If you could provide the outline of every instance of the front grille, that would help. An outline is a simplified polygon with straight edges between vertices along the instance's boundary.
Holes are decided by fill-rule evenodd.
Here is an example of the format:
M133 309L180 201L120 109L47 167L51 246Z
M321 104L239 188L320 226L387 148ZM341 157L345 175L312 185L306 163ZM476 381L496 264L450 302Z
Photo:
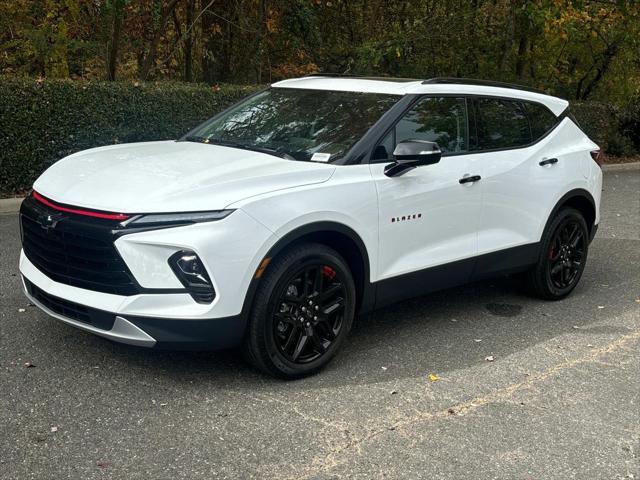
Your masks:
M120 295L133 295L139 293L139 288L132 275L113 244L113 229L117 227L117 222L62 213L38 202L29 196L22 204L21 211L22 242L25 255L40 271L56 282L95 291ZM53 223L45 221L48 216L54 219Z
M25 278L24 280L27 290L36 301L53 312L67 318L71 319L106 330L110 330L113 326L115 318L114 314L100 310L84 306L49 294L45 292Z

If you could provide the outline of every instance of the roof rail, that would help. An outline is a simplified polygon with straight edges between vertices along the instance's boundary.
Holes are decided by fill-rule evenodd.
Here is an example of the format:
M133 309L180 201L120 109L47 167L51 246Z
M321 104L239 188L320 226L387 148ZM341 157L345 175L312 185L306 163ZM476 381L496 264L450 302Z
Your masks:
M420 81L423 79L409 78L396 77L386 76L370 76L353 74L343 73L327 73L322 72L305 75L308 77L324 77L347 78L354 78L366 80L374 80L396 82L415 82Z
M422 84L464 84L471 85L488 86L505 88L522 90L536 93L547 94L546 92L531 87L515 84L503 82L487 80L466 78L444 77L437 77L422 81Z

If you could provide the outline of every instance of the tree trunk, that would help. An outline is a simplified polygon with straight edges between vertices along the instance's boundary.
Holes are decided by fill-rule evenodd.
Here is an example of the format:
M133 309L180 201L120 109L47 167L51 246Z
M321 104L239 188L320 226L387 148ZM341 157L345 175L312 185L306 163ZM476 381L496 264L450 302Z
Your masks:
M579 83L578 98L582 100L586 100L607 72L613 59L618 52L619 48L615 43L606 47L602 55L602 63L596 69L596 75L586 83L584 90L580 91L584 80L586 80L587 76L583 77Z
M160 21L158 26L153 33L147 54L143 60L140 75L141 79L145 80L152 74L155 67L155 63L158 45L165 30L166 24L173 11L176 7L180 0L171 0L168 5L164 8L162 10Z
M187 32L187 36L185 39L185 52L184 56L185 66L185 79L188 83L193 81L193 74L192 70L193 62L193 26L195 7L195 0L189 0L187 6L187 26L190 30Z
M114 3L112 25L109 45L107 67L107 79L113 82L116 78L118 52L124 15L122 2L116 1Z
M527 45L528 41L526 36L527 35L523 33L520 37L519 41L516 61L515 68L515 74L518 79L522 79L525 65L525 58L527 50Z

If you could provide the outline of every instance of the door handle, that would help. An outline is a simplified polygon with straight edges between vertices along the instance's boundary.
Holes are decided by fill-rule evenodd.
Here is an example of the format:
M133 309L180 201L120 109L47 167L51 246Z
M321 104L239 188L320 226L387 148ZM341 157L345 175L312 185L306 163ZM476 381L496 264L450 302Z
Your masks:
M481 180L481 176L479 175L474 175L472 176L468 176L462 177L459 181L460 184L472 183Z
M540 161L539 164L541 166L550 165L558 163L558 159L556 158L550 158Z

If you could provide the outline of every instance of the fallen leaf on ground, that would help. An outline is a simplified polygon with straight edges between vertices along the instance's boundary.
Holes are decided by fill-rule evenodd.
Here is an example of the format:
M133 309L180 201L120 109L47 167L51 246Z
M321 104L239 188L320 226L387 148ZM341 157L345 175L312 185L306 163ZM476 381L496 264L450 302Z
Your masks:
M485 360L489 362L493 362L495 359L493 355L491 355L486 357L485 356Z
M436 382L441 378L436 374L430 373L428 376L429 381L432 382Z

